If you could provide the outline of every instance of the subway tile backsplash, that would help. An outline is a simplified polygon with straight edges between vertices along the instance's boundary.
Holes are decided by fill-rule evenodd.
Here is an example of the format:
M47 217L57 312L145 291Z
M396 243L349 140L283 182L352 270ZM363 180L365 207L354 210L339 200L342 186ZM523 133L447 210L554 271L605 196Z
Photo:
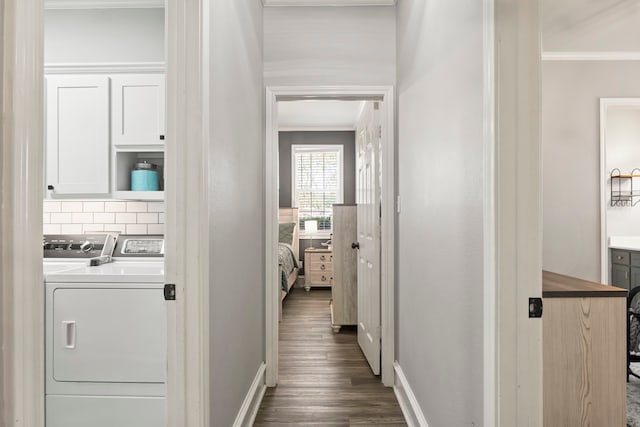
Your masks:
M164 234L164 202L117 201L107 200L103 201L89 200L45 200L43 206L43 234L79 234L97 232L111 232L133 234Z

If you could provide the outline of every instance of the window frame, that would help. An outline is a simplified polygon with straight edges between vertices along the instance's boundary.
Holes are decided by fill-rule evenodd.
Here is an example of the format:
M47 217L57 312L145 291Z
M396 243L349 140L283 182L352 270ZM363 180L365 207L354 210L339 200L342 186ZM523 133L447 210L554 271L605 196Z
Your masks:
M344 144L291 144L291 191L292 207L299 208L297 197L296 162L296 153L303 152L336 152L338 156L338 185L337 204L344 203ZM299 236L302 239L329 238L333 230L333 220L331 220L331 230L320 230L312 234L300 229Z

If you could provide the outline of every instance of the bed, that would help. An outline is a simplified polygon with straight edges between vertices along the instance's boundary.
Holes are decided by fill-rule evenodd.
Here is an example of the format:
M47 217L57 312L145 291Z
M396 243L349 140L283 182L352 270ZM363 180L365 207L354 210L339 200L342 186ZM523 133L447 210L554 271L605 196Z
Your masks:
M279 265L278 272L278 276L281 282L281 301L285 298L295 283L298 277L298 273L301 263L299 260L299 237L298 214L298 208L280 208L278 216L279 228L278 259Z

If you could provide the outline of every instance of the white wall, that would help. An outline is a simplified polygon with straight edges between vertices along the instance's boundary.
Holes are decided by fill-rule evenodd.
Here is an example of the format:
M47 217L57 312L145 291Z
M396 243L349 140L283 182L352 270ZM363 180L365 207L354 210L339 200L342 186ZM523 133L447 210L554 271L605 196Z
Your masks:
M544 51L640 51L640 2L633 0L543 0L543 32L542 42Z
M106 62L164 62L165 55L164 40L164 9L145 8L143 9L91 9L71 10L65 9L45 11L45 63L83 63Z
M264 64L265 86L289 85L395 85L395 7L266 7L264 13Z
M640 168L640 105L635 107L621 107L609 108L607 112L605 136L606 146L606 162L605 169L608 175L615 168L620 169L623 174L631 173L633 169ZM611 206L610 186L606 185L607 213L607 236L640 236L640 207ZM630 189L631 181L627 179L621 183L623 191ZM640 190L640 179L634 179L633 184L636 191ZM614 191L618 188L614 179ZM640 175L640 170L635 172Z
M483 422L483 207L483 64L482 3L470 0L403 0L398 3L397 39L398 43L399 193L402 199L402 210L399 216L399 332L398 360L429 424L433 426L481 426Z
M264 261L264 186L264 96L262 66L263 56L263 28L262 3L256 0L211 2L211 22L210 51L212 67L210 76L212 108L210 112L211 130L209 190L211 203L210 210L211 235L210 240L210 332L211 426L231 426L264 357L265 339L264 308L265 294Z
M543 63L542 103L543 137L543 269L600 282L600 138L599 99L603 97L640 97L640 61L552 61Z

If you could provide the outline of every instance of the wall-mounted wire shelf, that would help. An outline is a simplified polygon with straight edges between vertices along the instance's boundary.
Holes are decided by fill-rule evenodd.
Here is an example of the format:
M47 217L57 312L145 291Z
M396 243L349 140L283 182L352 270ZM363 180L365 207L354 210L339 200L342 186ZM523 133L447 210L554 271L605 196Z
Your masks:
M611 206L629 207L634 206L640 202L640 175L640 168L635 168L628 174L622 174L620 170L616 168L611 171L610 178L611 202Z

